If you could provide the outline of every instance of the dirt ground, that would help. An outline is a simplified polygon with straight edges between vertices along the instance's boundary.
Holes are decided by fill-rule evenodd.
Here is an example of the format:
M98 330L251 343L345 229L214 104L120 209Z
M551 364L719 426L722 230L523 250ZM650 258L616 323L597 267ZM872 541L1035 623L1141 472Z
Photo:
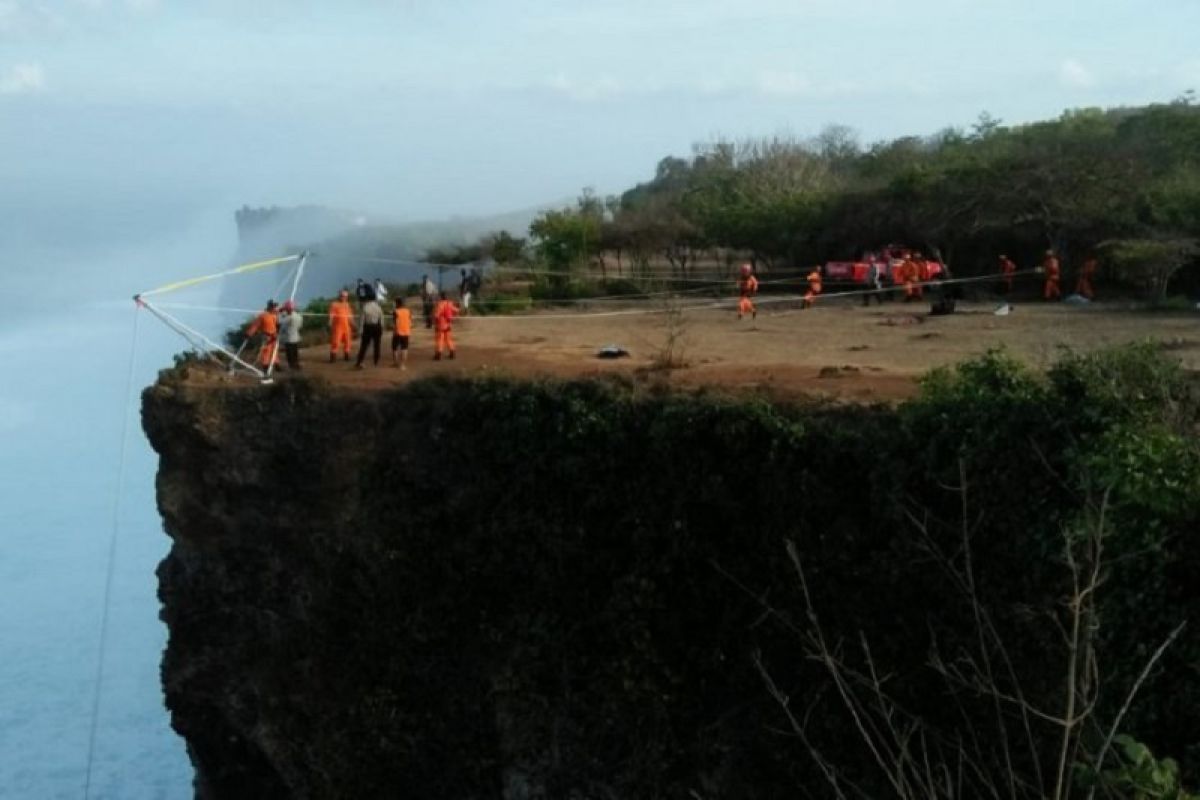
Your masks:
M578 377L622 372L636 380L663 381L682 387L714 386L733 390L756 389L779 395L814 394L862 402L899 400L914 394L918 377L933 366L951 364L1000 346L1038 368L1052 362L1063 346L1084 352L1118 343L1148 339L1158 340L1190 369L1200 370L1200 313L1154 313L1098 303L1085 308L1039 304L1018 304L1008 316L995 316L996 303L962 303L954 315L930 317L925 306L896 303L865 308L851 301L830 301L810 310L763 307L756 318L740 320L728 309L694 309L675 317L675 323L662 313L645 313L650 307L572 311L556 310L517 316L461 317L456 323L457 360L432 361L432 333L416 323L407 371L391 367L390 332L385 331L380 365L357 370L341 360L330 364L326 346L312 347L300 352L303 371L347 387L384 387L434 374ZM676 337L675 355L685 365L665 370L660 366L670 334ZM630 352L629 357L611 360L597 358L597 350L612 343ZM223 372L212 370L209 379L226 381ZM252 381L248 374L232 380Z

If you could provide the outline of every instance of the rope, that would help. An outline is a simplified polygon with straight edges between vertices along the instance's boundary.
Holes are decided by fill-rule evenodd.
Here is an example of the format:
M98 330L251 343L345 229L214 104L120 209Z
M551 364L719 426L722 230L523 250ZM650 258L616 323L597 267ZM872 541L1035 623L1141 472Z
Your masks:
M628 300L648 298L687 295L708 292L715 286L728 285L730 281L721 281L709 286L691 289L592 296L580 298L546 299L523 298L501 299L490 301L494 303L509 305L547 305L554 306L579 304L583 305L591 303ZM158 302L156 307L227 313L258 314L263 309L253 309L218 306L205 306L182 303ZM804 280L795 278L783 278L760 282L759 286L765 286L792 283ZM302 316L323 316L323 313L307 313L296 311Z
M121 500L123 490L129 432L130 408L135 376L137 339L139 317L135 308L129 357L129 364L124 403L122 407L123 416L112 518L112 528L108 547L106 575L103 593L99 639L88 741L84 793L84 800L90 798L92 783L96 742L109 623L111 600L120 523Z
M913 282L913 286L919 287L940 286L979 282L992 282L1009 276L1002 274L990 274L988 275L944 280L920 281ZM815 296L814 300L823 298L827 299L878 294L883 292L903 290L904 285L900 284L880 289L862 289L820 294ZM1030 269L1009 273L1012 276L1041 273L1043 269L1035 267ZM806 309L792 309L779 312L773 316L780 316L799 312ZM765 299L756 302L763 305L774 301L770 299Z
M294 271L298 270L299 264L287 270L282 279L270 296L268 297L272 299L280 295L283 289L292 278Z
M647 270L643 270L637 275L619 275L615 277L602 276L599 280L626 280L630 281L649 280L676 283L691 283L724 284L736 277L734 272L725 277L711 278L692 278L666 275L661 267L654 267ZM331 254L325 257L337 260L366 262L428 268L440 270L460 270L474 266L470 264L442 264L434 262L336 254ZM482 267L486 273L501 273L525 275L532 277L559 274L537 269L510 267L503 267L492 264ZM784 280L803 280L803 274L799 276Z
M220 272L179 281L154 289L140 293L138 297L148 297L203 283L224 277L251 271L298 259L300 255L292 255L242 265Z
M295 268L295 273L287 303L293 309L288 313L294 313L294 301L308 256L307 252L303 252ZM277 331L271 354L271 359L263 377L263 382L270 382L275 365L276 366L280 343L282 336L282 331Z
M666 313L674 309L659 307L615 310L611 311L555 314L475 315L467 317L472 320L506 321L517 320L578 319L656 314ZM916 287L940 286L980 282L993 282L1007 276L996 274L935 281L913 282ZM858 289L819 294L816 300L852 297L902 290L903 286L894 285L878 289ZM160 303L162 307L214 312L256 314L261 310L224 307L191 305L178 303ZM730 298L708 302L704 301L677 305L674 310L689 311L737 307L737 299ZM785 295L754 298L756 306L795 302L803 298L799 295ZM544 300L513 301L523 303L542 303L558 305L567 302L585 303L609 298L605 296L600 298L582 298L571 301ZM685 290L678 292L656 293L652 295L635 295L613 296L613 299L632 300L639 297L667 295L675 296L686 294ZM1039 267L1011 273L1015 276L1040 273ZM804 309L791 309L778 312L774 316L796 313ZM774 283L781 283L792 279L780 279ZM308 314L307 316L324 316L321 314Z

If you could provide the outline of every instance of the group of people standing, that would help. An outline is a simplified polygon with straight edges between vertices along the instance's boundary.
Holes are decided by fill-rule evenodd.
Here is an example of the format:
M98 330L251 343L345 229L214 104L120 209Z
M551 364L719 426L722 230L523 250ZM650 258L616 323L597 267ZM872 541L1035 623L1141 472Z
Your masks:
M245 331L247 342L256 335L260 336L260 346L258 356L259 366L265 371L278 363L278 353L281 337L289 369L297 370L301 368L299 361L299 348L301 341L302 315L296 311L293 301L289 300L284 302L282 307L278 307L274 300L269 300L264 310L255 317Z
M343 288L328 307L328 326L330 338L329 363L335 363L339 355L348 363L356 329L360 339L355 368L362 369L369 350L374 365L379 366L385 321L384 304L388 295L387 287L378 278L373 285L359 279L355 291L358 309L352 306L349 289ZM278 363L278 350L282 342L289 369L300 370L299 351L302 340L303 316L289 299L280 306L270 299L264 308L245 329L246 341L259 336L258 364L265 371ZM451 360L457 357L452 325L462 310L442 292L425 275L421 283L421 296L426 327L434 331L434 360L441 360L445 352ZM398 294L390 306L392 367L406 370L412 334L412 314L405 304L404 296Z
M891 268L891 285L902 288L905 302L922 301L926 285L930 285L944 294L947 290L942 282L949 277L944 265L924 259L919 252L907 255ZM739 320L746 316L757 317L757 309L754 301L759 289L759 282L750 263L741 265L736 284L738 292L737 316ZM868 264L861 296L863 306L869 306L872 299L881 304L893 291L885 287L888 269L888 263L872 260ZM1054 250L1046 250L1040 269L1044 276L1042 294L1046 301L1062 300L1062 268ZM1079 266L1074 293L1089 300L1094 299L1094 283L1098 265L1097 258L1089 257ZM822 271L817 265L805 277L807 287L801 303L802 308L811 308L822 291ZM1005 255L999 255L999 276L1003 294L1011 293L1015 276L1018 271L1016 264Z
M457 355L453 336L453 323L462 310L448 298L445 292L437 292L428 276L423 276L421 283L421 298L426 327L435 330L434 360L441 360L444 351L451 360ZM360 280L356 292L360 308L360 344L355 367L362 370L368 349L372 350L372 363L378 367L384 326L384 313L379 294L386 296L386 288L380 293L381 281L374 288ZM349 361L354 313L349 301L348 291L343 289L329 308L330 348L330 363L335 362L340 348L344 360ZM393 334L391 344L393 367L406 369L412 334L412 316L401 294L394 300L391 312Z

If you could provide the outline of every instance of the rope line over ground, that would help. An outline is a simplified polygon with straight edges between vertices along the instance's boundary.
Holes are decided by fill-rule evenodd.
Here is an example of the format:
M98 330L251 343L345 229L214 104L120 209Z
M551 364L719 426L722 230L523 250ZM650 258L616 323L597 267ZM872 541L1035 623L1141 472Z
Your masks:
M530 314L472 315L467 318L473 321L486 320L526 320L610 317L646 314L660 314L675 310L687 311L736 308L737 298L724 298L717 300L665 305L661 307L561 314L534 313ZM672 297L693 293L698 290L683 290L676 292L664 292L556 300L531 300L527 302L553 306L583 304L600 301L623 300L635 302L652 297ZM1000 273L936 281L914 282L913 286L932 287L997 281L1007 277L1041 273L1040 268L1032 268L1005 275ZM155 308L164 308L221 313L258 314L261 309L169 303L156 303ZM815 297L817 301L879 294L903 290L903 286L890 286L880 289L857 289L823 293ZM758 306L799 302L802 295L790 294L776 296L756 297L755 302ZM788 309L777 312L775 316L796 313L806 309ZM314 315L297 312L302 316L324 317L324 313ZM788 282L793 279L778 279L775 284ZM770 285L765 281L759 285Z

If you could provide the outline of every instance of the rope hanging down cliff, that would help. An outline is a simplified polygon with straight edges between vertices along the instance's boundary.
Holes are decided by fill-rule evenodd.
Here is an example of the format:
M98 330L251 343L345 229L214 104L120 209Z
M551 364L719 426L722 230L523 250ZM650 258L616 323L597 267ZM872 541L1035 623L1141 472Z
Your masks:
M120 527L121 502L123 494L129 435L129 427L135 375L139 315L135 312L133 320L127 379L125 390L125 400L121 407L123 418L121 428L116 480L112 505L112 523L108 546L99 635L87 749L84 791L84 800L90 798L94 769L96 740L101 701L107 645L112 591Z

